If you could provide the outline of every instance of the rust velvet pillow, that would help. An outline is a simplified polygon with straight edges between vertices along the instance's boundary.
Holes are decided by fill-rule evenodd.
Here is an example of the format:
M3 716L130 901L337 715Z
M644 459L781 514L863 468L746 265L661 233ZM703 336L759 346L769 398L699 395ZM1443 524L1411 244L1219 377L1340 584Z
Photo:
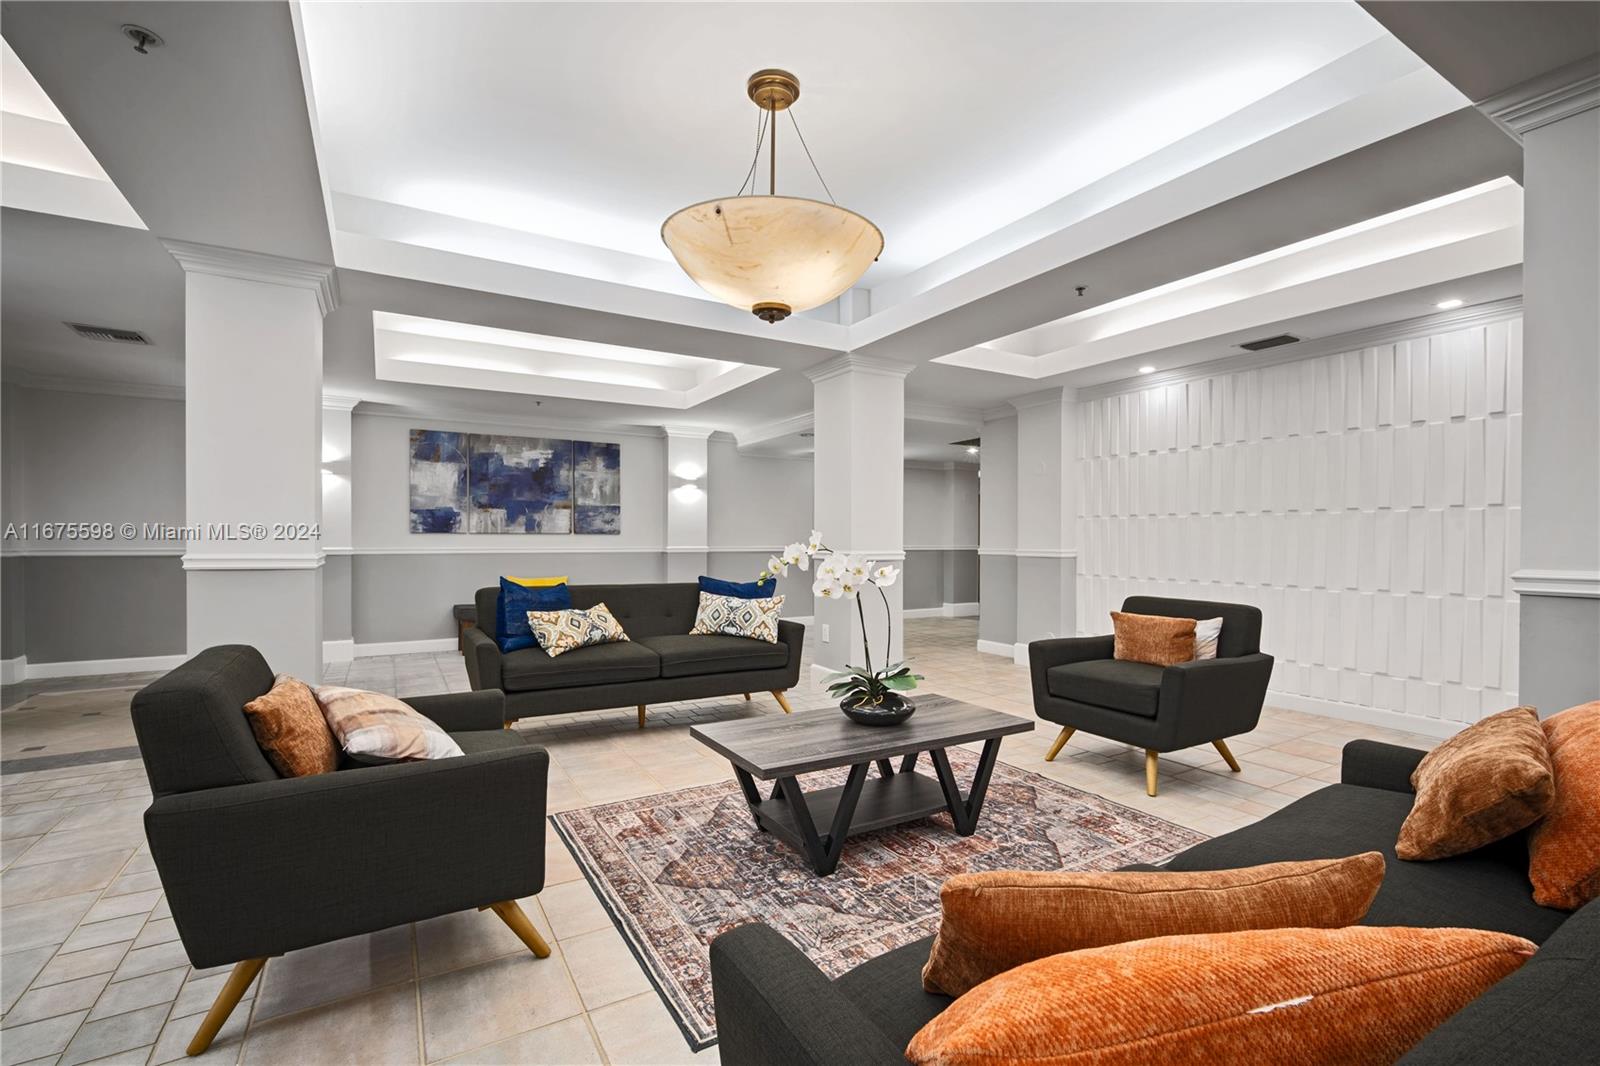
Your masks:
M1554 783L1546 741L1535 710L1520 706L1482 719L1440 744L1421 760L1410 778L1417 797L1399 833L1395 855L1404 860L1436 860L1469 852L1522 830L1545 815L1554 797Z
M989 978L1020 965L1058 953L1160 936L1288 927L1341 927L1361 921L1381 885L1385 859L1376 851L1345 858L1276 863L1234 870L1182 872L1048 872L998 871L955 875L941 889L941 924L922 977L925 990L959 996Z
M1543 906L1572 910L1600 897L1600 700L1564 710L1541 723L1554 772L1554 798L1548 814L1529 834L1530 865L1529 874L1534 887L1534 901Z
M1196 620L1111 611L1114 630L1114 659L1164 666L1193 661L1196 653Z
M277 771L284 777L295 777L330 772L337 768L339 749L312 691L305 683L285 674L278 674L268 692L247 703L244 710L258 745Z
M1534 951L1533 943L1507 934L1475 930L1356 926L1342 929L1282 929L1165 937L1059 954L1009 971L966 993L914 1036L905 1057L920 1066L1089 1066L1214 1066L1221 1063L1282 1063L1362 1066L1392 1063L1441 1022L1522 964Z

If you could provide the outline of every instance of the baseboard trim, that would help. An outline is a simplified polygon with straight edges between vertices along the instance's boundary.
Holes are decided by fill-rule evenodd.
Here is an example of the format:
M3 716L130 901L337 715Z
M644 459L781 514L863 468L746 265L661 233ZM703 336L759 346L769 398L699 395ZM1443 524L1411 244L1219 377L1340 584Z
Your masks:
M1028 642L1018 642L1013 645L1012 654L1013 660L1017 665L1025 667L1029 666L1029 659Z
M907 608L902 611L902 616L907 619L919 619L945 617L942 607L931 607L927 608Z
M1453 736L1468 724L1410 715L1398 712L1268 689L1265 702L1269 706L1321 715L1326 717L1395 729L1441 738Z
M947 618L964 617L975 617L979 615L980 604L976 602L947 603L941 607L942 616Z
M0 684L16 684L26 679L27 661L25 656L18 656L10 659L0 660Z
M979 639L976 643L977 650L982 653L1003 656L1014 659L1015 653L1013 644L983 639Z
M25 678L29 680L102 675L109 674L167 671L179 666L190 657L186 654L41 663L26 662L25 667Z
M323 659L325 663L344 662L354 660L356 653L356 647L354 639L323 641Z
M363 643L352 643L354 658L364 657L427 653L457 650L458 640L455 636L421 640Z

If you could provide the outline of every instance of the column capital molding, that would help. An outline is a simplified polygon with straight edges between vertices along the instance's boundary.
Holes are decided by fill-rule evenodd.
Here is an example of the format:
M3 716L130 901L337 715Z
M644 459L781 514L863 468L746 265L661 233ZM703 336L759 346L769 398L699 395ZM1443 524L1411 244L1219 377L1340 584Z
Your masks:
M706 427L691 427L661 426L662 436L669 439L682 439L702 441L707 441L716 430Z
M1585 58L1535 77L1475 103L1477 107L1519 140L1524 133L1600 106L1600 54Z
M1072 389L1065 387L1055 387L1019 396L1006 401L1010 406L1018 411L1052 405L1057 405L1072 401L1075 395Z
M805 370L806 376L816 384L852 372L903 379L916 367L912 364L856 353L845 353Z
M336 395L324 393L322 397L321 405L324 409L350 411L362 401L359 397Z
M315 293L321 314L325 316L339 306L334 266L260 253L183 241L162 239L162 243L186 273L198 273L307 289Z

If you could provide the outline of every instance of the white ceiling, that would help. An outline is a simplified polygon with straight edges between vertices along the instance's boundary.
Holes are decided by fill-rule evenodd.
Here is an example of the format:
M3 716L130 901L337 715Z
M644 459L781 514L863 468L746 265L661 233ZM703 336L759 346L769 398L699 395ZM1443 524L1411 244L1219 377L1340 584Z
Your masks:
M658 227L679 206L735 191L751 166L756 110L743 93L745 77L762 66L794 70L803 86L793 115L835 197L874 220L888 237L885 253L863 284L898 278L1250 105L1384 34L1355 4L789 4L412 4L306 4L301 10L326 183L336 193L668 262ZM823 197L787 120L779 123L779 191Z

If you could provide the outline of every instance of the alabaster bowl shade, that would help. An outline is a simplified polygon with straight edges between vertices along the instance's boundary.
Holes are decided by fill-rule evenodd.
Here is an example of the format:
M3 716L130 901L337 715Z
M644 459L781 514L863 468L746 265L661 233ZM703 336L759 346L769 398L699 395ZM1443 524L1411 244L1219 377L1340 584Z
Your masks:
M856 283L884 248L882 234L872 222L853 212L825 202L793 197L754 195L707 201L684 208L668 218L662 227L662 238L683 270L702 288L724 302L749 310L762 303L779 303L798 313L831 301Z

